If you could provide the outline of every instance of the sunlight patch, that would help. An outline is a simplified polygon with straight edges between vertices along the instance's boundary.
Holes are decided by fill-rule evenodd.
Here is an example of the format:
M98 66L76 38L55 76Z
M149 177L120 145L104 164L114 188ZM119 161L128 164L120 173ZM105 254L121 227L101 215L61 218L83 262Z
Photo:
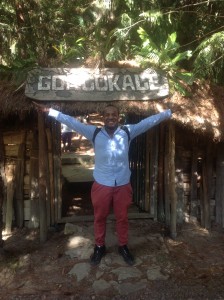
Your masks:
M85 238L82 236L74 236L76 237L71 237L68 244L68 248L75 248L86 245L87 244L89 244L90 239L86 238Z

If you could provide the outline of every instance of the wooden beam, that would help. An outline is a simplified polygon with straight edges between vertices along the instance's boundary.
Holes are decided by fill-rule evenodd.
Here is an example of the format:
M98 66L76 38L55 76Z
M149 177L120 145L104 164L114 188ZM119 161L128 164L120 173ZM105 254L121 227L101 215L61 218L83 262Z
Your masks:
M64 217L58 220L58 223L70 223L74 222L87 221L92 222L94 221L94 217L93 215L85 216L87 215L82 216L78 216L74 215L75 216L65 217ZM154 217L152 214L146 213L129 213L128 215L128 219L154 219ZM110 214L107 219L108 220L115 220L115 216L112 214Z

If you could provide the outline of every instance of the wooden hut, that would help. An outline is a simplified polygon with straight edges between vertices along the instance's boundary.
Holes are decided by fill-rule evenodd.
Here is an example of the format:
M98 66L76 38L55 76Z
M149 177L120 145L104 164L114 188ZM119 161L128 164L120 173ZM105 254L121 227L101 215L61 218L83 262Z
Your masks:
M224 137L223 133L224 125L222 117L224 113L224 92L223 88L207 84L195 83L189 89L190 96L186 97L182 96L176 92L169 97L147 101L62 101L58 102L44 101L43 103L51 107L60 108L62 112L75 116L88 113L100 113L108 103L116 104L130 122L137 122L143 118L168 108L172 110L173 115L172 119L163 123L132 141L130 152L130 164L132 171L132 183L134 190L134 202L139 211L139 218L143 212L149 217L163 222L170 227L171 236L176 237L176 224L191 221L200 222L201 226L209 229L213 221L224 228ZM11 82L1 82L0 89L0 162L1 171L0 182L3 217L3 222L6 230L10 231L13 224L19 227L27 225L31 227L40 227L41 240L45 240L47 228L64 221L61 213L63 204L61 194L62 188L60 130L60 125L45 115L36 111L31 99L25 96L25 87L16 88Z

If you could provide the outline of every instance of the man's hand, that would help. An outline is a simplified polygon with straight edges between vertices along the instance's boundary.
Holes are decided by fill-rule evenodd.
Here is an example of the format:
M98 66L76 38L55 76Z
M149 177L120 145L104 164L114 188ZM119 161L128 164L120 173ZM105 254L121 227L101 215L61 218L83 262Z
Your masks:
M45 112L48 113L50 108L45 105L37 103L33 101L31 102L35 105L34 106L37 110L37 111L41 112Z

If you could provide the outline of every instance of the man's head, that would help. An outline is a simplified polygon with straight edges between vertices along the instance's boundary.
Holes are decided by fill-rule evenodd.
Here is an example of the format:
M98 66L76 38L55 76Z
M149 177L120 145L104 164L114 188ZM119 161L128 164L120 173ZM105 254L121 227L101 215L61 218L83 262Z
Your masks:
M109 105L104 109L103 114L103 118L105 126L106 129L112 131L116 130L117 126L118 128L119 120L119 111L117 107L112 105Z

